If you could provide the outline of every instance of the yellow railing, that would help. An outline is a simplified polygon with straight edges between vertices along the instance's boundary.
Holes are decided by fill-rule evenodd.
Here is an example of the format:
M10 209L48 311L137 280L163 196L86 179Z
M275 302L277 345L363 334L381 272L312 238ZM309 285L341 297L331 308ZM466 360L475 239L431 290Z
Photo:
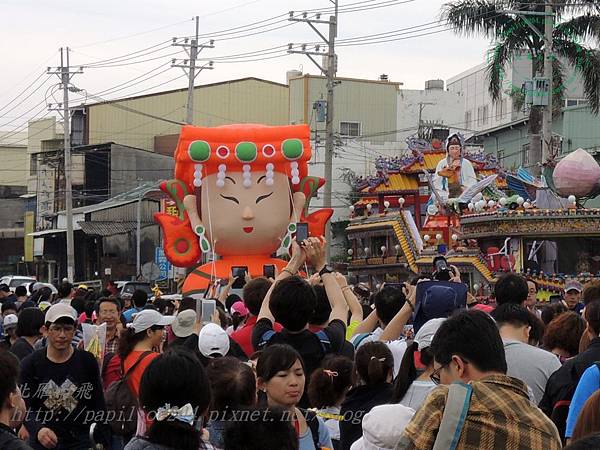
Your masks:
M393 228L405 257L410 268L413 272L418 273L418 268L416 264L416 260L410 245L403 229L400 223L397 222L393 224Z

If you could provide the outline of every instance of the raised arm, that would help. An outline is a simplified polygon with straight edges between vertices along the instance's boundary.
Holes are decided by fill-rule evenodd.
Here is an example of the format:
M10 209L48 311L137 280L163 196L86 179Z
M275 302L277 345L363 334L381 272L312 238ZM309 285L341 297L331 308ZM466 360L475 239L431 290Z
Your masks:
M220 292L218 297L218 301L224 306L226 305L226 300L233 285L237 278L237 277L230 276L229 280L227 284L228 285L223 286Z
M345 276L341 274L336 272L336 280L342 291L345 300L349 310L351 314L350 322L361 322L363 319L363 310L361 305L357 297L354 293L351 286L347 285L347 281Z
M292 242L292 257L285 268L277 275L275 281L273 282L264 299L258 316L257 321L267 317L272 323L276 322L270 310L270 300L272 292L278 282L288 277L296 275L304 263L306 257L304 252L294 239Z
M333 272L329 273L323 273L321 276L326 293L332 309L330 316L330 321L337 319L346 324L347 316L347 306L341 289L336 280L335 274ZM304 247L308 258L309 258L316 272L319 273L327 266L326 251L326 240L317 238L309 238Z
M404 328L415 308L416 287L414 286L407 285L408 294L404 305L392 320L388 324L385 328L379 339L381 341L389 341L398 339L401 335Z

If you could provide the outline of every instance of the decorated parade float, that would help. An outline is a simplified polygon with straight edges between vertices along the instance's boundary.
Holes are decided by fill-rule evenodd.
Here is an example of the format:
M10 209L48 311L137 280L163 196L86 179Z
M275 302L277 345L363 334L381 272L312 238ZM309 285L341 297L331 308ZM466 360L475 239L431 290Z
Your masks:
M247 272L254 278L285 267L286 262L275 255L287 255L297 230L297 223L304 223L309 236L323 236L327 222L332 214L332 209L320 209L309 214L309 202L326 180L308 175L308 163L311 158L310 131L307 125L296 125L275 127L249 124L206 128L187 126L182 128L175 155L175 179L162 183L160 188L175 201L177 208L176 215L160 213L154 215L163 232L165 254L173 265L190 269L182 290L184 295L202 294L216 281Z
M596 195L600 181L600 167L591 155L580 149L544 169L544 177L536 178L522 168L515 173L505 172L496 159L476 148L468 148L459 134L453 134L445 142L408 139L409 152L401 157L376 160L376 176L356 179L354 188L359 200L350 207L351 219L346 231L351 245L348 250L349 272L360 281L375 285L385 281L404 281L415 275L433 272L433 257L443 253L450 264L458 268L464 281L482 298L491 293L496 277L505 272L512 271L526 274L539 284L539 300L548 300L551 295L560 293L566 278L577 278L584 283L600 274L600 209L584 208L585 202Z

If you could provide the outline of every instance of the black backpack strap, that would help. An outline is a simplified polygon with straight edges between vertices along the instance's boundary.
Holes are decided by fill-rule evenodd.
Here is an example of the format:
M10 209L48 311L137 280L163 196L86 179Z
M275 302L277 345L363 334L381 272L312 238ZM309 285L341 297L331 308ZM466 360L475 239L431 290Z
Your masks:
M151 351L145 351L127 371L125 371L124 367L125 359L121 359L120 363L121 365L121 375L122 379L127 379L128 377L142 360L146 358L149 354L154 353Z
M101 374L103 378L109 365L112 360L116 355L115 353L111 352L107 353L105 353L102 363Z
M314 411L307 409L305 412L305 419L308 426L311 432L314 444L316 450L320 450L321 448L319 440L319 421L317 415Z

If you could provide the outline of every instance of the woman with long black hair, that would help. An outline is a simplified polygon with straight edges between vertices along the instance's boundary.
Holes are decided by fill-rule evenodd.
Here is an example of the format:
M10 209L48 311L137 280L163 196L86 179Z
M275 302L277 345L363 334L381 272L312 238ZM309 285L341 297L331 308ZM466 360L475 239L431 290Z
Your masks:
M413 342L407 349L403 357L398 375L395 382L391 403L398 403L416 410L421 406L430 391L434 389L436 385L431 381L430 377L433 372L433 356L429 350L430 345L437 330L446 319L439 318L430 320L423 325L416 334ZM418 351L420 364L424 368L418 370L415 355Z
M344 401L341 406L340 413L342 417L340 424L340 449L349 450L352 444L362 436L362 417L376 406L389 403L392 393L392 385L394 362L393 356L387 345L382 342L376 341L366 343L360 347L356 353L354 367L354 387L348 392Z
M140 387L140 404L149 420L150 424L144 436L134 438L126 445L125 450L186 450L213 449L211 445L203 441L201 420L207 412L211 401L210 384L202 365L193 354L181 349L176 349L156 357L147 368L142 377Z

